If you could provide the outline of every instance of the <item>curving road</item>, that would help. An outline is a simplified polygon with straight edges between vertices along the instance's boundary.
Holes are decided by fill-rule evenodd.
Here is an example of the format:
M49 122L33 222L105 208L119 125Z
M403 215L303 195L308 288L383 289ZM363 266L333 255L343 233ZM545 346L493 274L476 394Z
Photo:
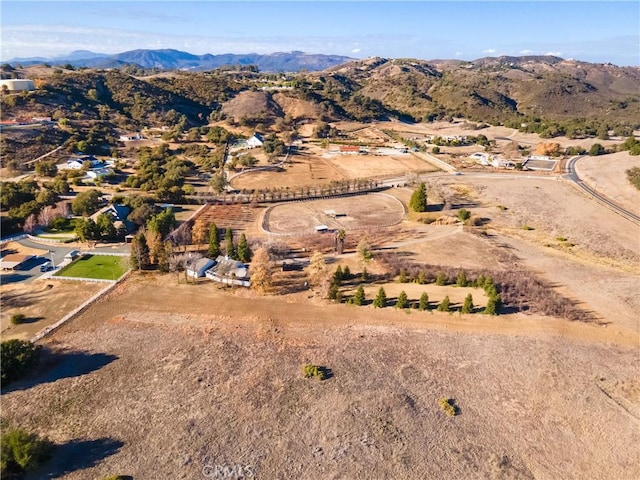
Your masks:
M575 169L575 163L585 156L583 155L571 157L567 163L567 173L566 178L575 184L579 188L587 194L611 210L637 225L640 225L640 216L637 215L625 209L605 196L600 194L589 186L582 180L579 177Z

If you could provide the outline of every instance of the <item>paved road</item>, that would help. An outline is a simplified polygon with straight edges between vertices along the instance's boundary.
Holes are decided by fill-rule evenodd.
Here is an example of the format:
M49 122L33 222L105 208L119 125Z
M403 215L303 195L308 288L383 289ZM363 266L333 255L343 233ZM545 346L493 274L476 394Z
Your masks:
M571 157L567 163L567 173L566 178L575 184L575 185L597 201L616 213L634 223L640 226L640 216L637 215L625 209L608 198L600 194L580 179L575 169L575 165L584 155Z

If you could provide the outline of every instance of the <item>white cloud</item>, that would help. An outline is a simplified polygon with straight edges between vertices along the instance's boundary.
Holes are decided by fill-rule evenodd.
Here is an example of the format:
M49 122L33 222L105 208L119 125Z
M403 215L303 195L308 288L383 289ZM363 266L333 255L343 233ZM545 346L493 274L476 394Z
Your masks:
M351 50L351 53L359 53L361 50L361 48L355 48Z
M534 51L533 50L525 49L519 51L519 54L524 55L529 55L534 53Z
M560 57L562 56L562 52L558 51L554 52L552 51L548 51L550 52L546 52L545 55L555 56Z
M463 54L464 53L460 51L456 51L458 52L455 52L455 56L458 57L462 56Z
M490 48L491 49L487 49L483 50L483 53L488 54L492 54L496 53L496 49Z

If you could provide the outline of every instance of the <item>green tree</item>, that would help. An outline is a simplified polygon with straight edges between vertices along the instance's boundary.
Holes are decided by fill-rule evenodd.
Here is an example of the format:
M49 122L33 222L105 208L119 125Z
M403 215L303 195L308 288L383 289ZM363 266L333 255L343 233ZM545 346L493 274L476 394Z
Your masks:
M147 222L146 229L157 231L163 239L165 237L176 227L176 222L175 215L172 208L167 208L161 212L156 215L152 216Z
M352 304L359 306L363 305L365 301L365 295L364 288L360 285L356 290L356 291L352 300Z
M594 143L589 150L589 155L592 156L596 156L601 155L605 153L605 149L604 148L601 144L597 143Z
M398 282L401 283L406 283L408 282L408 278L406 272L407 271L403 268L401 268L399 274Z
M54 447L50 441L35 434L27 432L21 429L11 429L2 433L1 442L1 463L0 473L3 478L22 478L22 474L36 469L51 457Z
M415 212L425 212L427 209L427 196L426 187L425 183L420 183L419 185L413 193L410 200L410 208Z
M96 241L100 239L101 235L100 228L93 219L89 218L87 219L81 218L75 220L75 225L74 233L77 235L81 242L87 242Z
M341 265L338 265L334 274L333 279L333 283L337 285L340 285L344 277L344 274Z
M58 170L54 161L41 161L36 163L35 170L37 174L41 176L54 177L58 174Z
M72 203L72 210L75 215L79 215L88 216L98 210L100 203L101 193L97 190L91 189L87 191L78 193Z
M427 293L423 292L419 300L419 302L418 309L422 311L428 310L429 308L429 297Z
M469 294L465 297L463 305L461 309L461 313L466 314L472 313L474 308L473 299L471 294Z
M376 298L374 299L373 306L376 308L382 308L386 307L387 300L386 293L383 287L380 287L377 294Z
M421 284L425 284L426 282L426 275L424 271L420 271L416 279L416 283Z
M408 300L407 295L405 291L401 291L398 297L395 307L401 309L407 308L408 302Z
M225 233L225 254L227 257L235 259L236 257L236 250L235 246L233 242L233 233L231 228L227 226Z
M238 242L237 250L237 254L238 260L245 263L250 262L251 258L251 250L247 242L246 234L242 233Z
M0 364L1 368L0 379L0 388L3 388L12 382L21 378L30 370L38 365L40 356L40 351L41 347L35 345L28 341L13 339L0 343Z
M224 174L225 173L221 171L211 176L210 184L213 190L217 193L221 193L227 188L228 182Z
M112 216L103 213L99 215L96 220L96 226L99 232L100 237L105 240L113 240L117 237L117 233Z
M467 278L465 272L463 271L461 271L458 275L457 279L456 284L458 287L466 287L468 284Z
M215 223L211 223L209 230L209 240L208 255L210 258L214 258L218 257L221 253L219 242L218 233L217 227Z
M343 274L342 276L344 280L350 280L352 276L350 269L348 265L346 265L343 270Z
M339 294L340 290L339 291L340 287L338 283L333 282L330 287L329 289L328 296L329 299L334 300L338 299Z
M444 272L438 272L436 278L436 285L440 286L444 286L446 283L446 276Z
M489 297L485 308L484 313L490 315L498 315L501 305L501 298L499 294L497 294Z
M441 303L438 305L437 310L443 312L450 312L450 300L448 296L445 296Z

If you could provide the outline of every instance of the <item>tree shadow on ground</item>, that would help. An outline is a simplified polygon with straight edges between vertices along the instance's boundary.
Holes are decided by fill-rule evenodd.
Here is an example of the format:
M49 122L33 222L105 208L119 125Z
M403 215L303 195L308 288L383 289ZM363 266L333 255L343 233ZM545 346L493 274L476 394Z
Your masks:
M40 355L40 361L38 367L25 378L14 382L2 390L3 394L12 391L29 389L36 385L55 382L61 379L81 376L98 370L119 358L114 355L102 353L93 353L78 351L69 352L61 351L53 351L47 348L43 348Z
M76 471L94 467L104 459L117 453L124 445L122 441L110 438L99 438L91 440L72 440L55 448L52 459L41 468L25 477L27 480L44 479L53 479L58 478Z

